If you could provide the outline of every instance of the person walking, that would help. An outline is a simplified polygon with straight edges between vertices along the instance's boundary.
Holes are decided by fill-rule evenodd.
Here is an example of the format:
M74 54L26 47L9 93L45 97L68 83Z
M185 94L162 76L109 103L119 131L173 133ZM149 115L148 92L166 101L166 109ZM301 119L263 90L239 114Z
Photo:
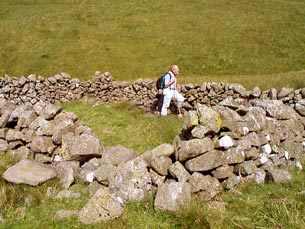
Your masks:
M170 69L166 75L165 76L165 83L163 91L163 102L161 110L161 116L167 116L167 109L169 108L171 100L173 99L177 100L177 104L179 115L177 116L182 117L181 110L180 110L183 104L184 98L176 89L177 83L177 77L179 74L179 67L176 65L172 65Z

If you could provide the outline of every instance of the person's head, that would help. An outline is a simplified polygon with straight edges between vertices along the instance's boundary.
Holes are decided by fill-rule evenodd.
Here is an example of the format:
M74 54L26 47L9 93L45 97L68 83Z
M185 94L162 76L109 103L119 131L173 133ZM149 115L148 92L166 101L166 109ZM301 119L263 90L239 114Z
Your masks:
M171 70L176 77L178 75L180 70L179 69L178 65L172 65L171 68Z

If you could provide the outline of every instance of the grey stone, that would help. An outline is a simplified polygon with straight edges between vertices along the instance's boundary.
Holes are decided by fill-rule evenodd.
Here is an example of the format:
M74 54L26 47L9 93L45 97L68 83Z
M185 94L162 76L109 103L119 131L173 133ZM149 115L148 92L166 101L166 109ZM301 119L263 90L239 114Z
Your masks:
M79 212L79 210L58 210L53 217L52 220L63 220L74 216L78 216Z
M166 178L166 176L162 176L160 175L156 172L154 170L150 169L149 172L152 182L152 184L156 185L157 186L158 186L164 183Z
M43 136L34 136L30 145L31 149L32 150L36 153L47 153L51 154L54 150L56 147L53 143L52 139L51 137Z
M151 166L156 172L162 176L166 176L168 173L169 168L172 164L172 160L168 157L162 156L161 157L155 158L153 158L151 162Z
M16 141L20 140L25 141L25 137L23 133L15 129L9 129L6 134L6 140L9 142Z
M194 139L187 141L181 141L176 145L175 146L175 154L176 160L182 161L182 162L195 157L203 154L209 151L214 149L214 145L213 141L209 138L204 138L202 139Z
M236 165L234 169L234 172L237 174L241 174L242 176L246 176L256 172L257 170L257 168L255 162L251 160L247 161L245 161L240 164Z
M60 107L50 103L46 103L42 108L40 112L39 111L39 115L41 115L44 119L49 120L54 118L57 114L61 112L62 109Z
M85 182L89 182L89 183L93 182L94 178L95 178L94 175L95 171L100 167L100 161L96 158L92 158L92 159L87 162L86 162L81 166L79 174L81 179Z
M44 163L45 164L50 163L52 162L52 158L49 156L44 154L36 153L34 157L34 160L38 162Z
M62 140L62 135L63 135L70 132L74 132L74 128L75 129L73 120L69 119L65 120L61 120L63 121L56 123L56 127L55 125L52 132L52 139L55 144L60 144Z
M108 180L112 173L115 173L117 170L117 166L115 166L112 164L101 163L101 164L98 169L97 168L94 172L94 176L98 182L105 184L108 184Z
M194 172L191 177L189 181L189 182L191 186L192 193L195 193L199 195L202 200L207 201L211 200L213 198L222 192L222 188L220 183L216 178L209 176L210 175L204 176L203 174L196 172Z
M226 135L222 136L217 140L215 145L217 146L214 148L223 149L227 149L234 146L234 142L233 140L230 136Z
M90 183L89 186L89 196L92 197L93 197L96 192L101 188L105 188L105 186L96 181L94 181Z
M180 182L184 182L188 181L191 175L188 172L181 163L182 162L177 161L171 165L168 170L169 170L169 173Z
M118 145L120 146L115 146L107 147L105 150L105 151L102 156L102 163L109 163L115 166L117 166L122 163L126 162L135 158L139 155L138 154L135 150L129 149L125 147Z
M74 181L74 170L70 162L70 165L69 162L60 162L60 163L56 165L57 176L59 179L62 186L62 188L67 189L71 186Z
M198 113L199 123L199 124L207 127L216 133L219 131L222 125L222 120L219 113L212 108L205 105L199 104L198 103L196 108Z
M25 105L21 105L17 107L16 108L16 109L12 111L11 116L10 114L9 122L17 122L17 126L20 127L28 127L29 125L37 116L35 112L32 108L31 106Z
M198 115L196 111L192 110L188 112L184 122L183 129L185 131L186 131L193 128L194 127L198 125L199 125Z
M243 96L246 91L246 90L242 85L238 84L231 84L230 86L230 90L231 89L235 92Z
M280 99L283 98L287 96L292 93L294 93L294 88L288 88L284 87L280 89L277 96L279 100Z
M261 94L262 93L260 88L256 86L256 87L253 88L251 92L250 90L250 96L254 98L259 98Z
M161 184L158 188L155 199L154 204L154 209L157 211L165 211L176 212L190 205L191 199L191 185L185 182L170 182L172 183L165 184Z
M295 103L294 108L300 115L305 116L305 100L302 100L302 103L300 102Z
M152 188L151 183L151 179L148 170L147 170L145 161L142 158L138 157L125 163L121 163L118 167L117 172L111 174L109 178L109 187L111 191L115 193L122 198L125 202L136 201L143 201L148 199L151 195Z
M212 170L213 177L217 178L218 179L224 179L230 177L234 175L233 172L234 167L232 166L227 165L223 165L217 168L213 171Z
M63 190L59 192L55 197L55 199L77 199L81 197L80 193L76 192L73 192L69 190Z
M251 100L250 102L253 106L257 106L261 107L265 110L267 115L270 117L275 118L279 120L285 120L290 119L297 120L298 115L297 114L295 110L291 107L287 106L284 105L282 101L278 100L263 100L265 101L259 100Z
M269 168L266 172L266 179L274 182L277 183L285 182L291 180L292 178L289 172L285 170L281 169L273 168Z
M34 186L36 186L49 180L56 177L57 175L56 170L52 167L48 165L44 165L40 163L32 161L27 159L23 159L18 163L13 166L9 167L3 174L3 178L8 181L14 183L21 184L26 184Z
M227 190L229 190L236 186L237 185L241 182L241 177L239 176L232 176L230 177L226 180L223 182L223 188Z
M246 123L246 124L250 131L260 131L264 129L265 128L266 116L266 112L263 108L259 107L250 107L244 119Z
M2 139L0 139L0 152L4 152L8 151L9 147L8 143L6 143L8 142Z
M33 130L37 130L37 129L42 127L48 124L48 121L41 116L38 116L29 126L29 128Z
M8 124L11 113L10 111L3 111L5 112L1 114L0 121L0 128L3 128Z
M191 134L193 137L194 138L200 139L205 138L205 137L210 135L214 135L214 132L210 129L204 126L200 125L199 125L197 126L196 126L192 129Z
M14 150L12 150L8 153L13 156L14 156L19 159L33 159L34 156L32 151L28 148L24 146L22 146Z
M277 90L275 88L271 88L269 91L269 94L268 95L271 100L276 100L277 98Z
M61 155L64 160L86 160L86 159L102 155L104 151L104 148L98 138L94 136L86 134L78 135L72 134L74 133L69 132L69 133L63 135L62 138L62 150Z
M256 172L249 175L245 177L245 181L252 182L252 183L257 185L264 184L266 177L266 172L262 169L258 168Z
M215 150L210 151L200 156L190 160L185 163L185 167L186 167L188 171L192 172L199 171L206 171L211 170L225 164L235 164L243 162L245 160L245 156L242 148L234 147L232 147L225 151Z
M163 144L162 144L151 150L147 151L139 156L144 159L147 163L149 167L151 162L151 161L153 158L157 158L163 156L169 157L175 153L175 151L173 145L167 143Z
M113 220L121 216L124 212L124 204L121 198L115 194L111 192L108 188L100 188L94 195L80 211L78 217L79 221L84 224L95 224Z

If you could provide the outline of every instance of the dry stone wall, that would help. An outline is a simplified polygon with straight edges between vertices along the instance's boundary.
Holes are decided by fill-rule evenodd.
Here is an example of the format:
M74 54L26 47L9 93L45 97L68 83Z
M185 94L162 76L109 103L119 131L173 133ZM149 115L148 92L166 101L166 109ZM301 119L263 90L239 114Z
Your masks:
M125 82L115 82L109 73L98 73L94 79L83 83L64 74L45 79L32 75L28 77L14 78L5 77L1 79L0 118L0 153L8 153L20 158L20 162L6 170L2 176L5 180L15 183L23 183L35 186L56 177L64 190L57 194L55 198L74 198L78 195L69 192L70 186L74 184L76 176L89 184L92 198L77 214L80 221L86 224L96 223L114 219L123 214L125 204L132 201L143 201L149 199L156 190L154 209L160 211L176 211L190 204L192 195L197 195L206 201L213 199L222 192L233 188L241 182L251 182L259 185L266 181L283 182L292 179L288 169L292 166L302 169L305 161L305 120L303 111L304 89L297 90L286 88L281 89L278 93L273 89L262 93L257 87L248 92L239 84L205 83L201 86L191 85L182 85L180 89L185 96L185 121L180 134L170 143L163 144L142 154L122 146L113 146L105 148L91 129L82 124L73 113L62 110L55 102L63 102L80 99L84 96L92 96L108 102L124 99L142 108L150 111L154 109L156 90L153 80L138 80L132 84Z
M115 81L109 72L102 73L97 71L94 77L90 80L83 82L76 78L72 78L66 73L57 74L53 77L45 78L33 74L26 77L23 76L18 78L7 76L0 78L0 96L17 104L29 104L33 105L40 101L50 102L50 103L74 101L82 98L85 96L90 96L105 102L112 102L120 100L124 100L141 108L147 111L156 111L158 106L157 91L154 80L150 79L138 79L132 83ZM262 92L260 88L255 87L248 92L242 85L210 82L205 82L201 85L187 84L179 86L179 89L186 99L183 106L184 113L189 110L194 110L197 103L204 104L211 106L218 104L221 102L225 103L228 98L238 101L238 105L242 105L253 99L264 99L279 100L295 109L301 115L305 116L305 88L295 90L292 88L282 88L278 91L273 88Z

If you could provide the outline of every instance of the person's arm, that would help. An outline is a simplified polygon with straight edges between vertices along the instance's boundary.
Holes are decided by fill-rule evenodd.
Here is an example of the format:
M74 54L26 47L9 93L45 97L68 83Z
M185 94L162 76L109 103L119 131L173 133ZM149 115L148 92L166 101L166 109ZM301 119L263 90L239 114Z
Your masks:
M167 81L164 81L168 83L165 83L165 87L166 88L167 88L175 82L176 80L175 76L172 76L171 79L169 73L168 75L168 81L166 80Z

